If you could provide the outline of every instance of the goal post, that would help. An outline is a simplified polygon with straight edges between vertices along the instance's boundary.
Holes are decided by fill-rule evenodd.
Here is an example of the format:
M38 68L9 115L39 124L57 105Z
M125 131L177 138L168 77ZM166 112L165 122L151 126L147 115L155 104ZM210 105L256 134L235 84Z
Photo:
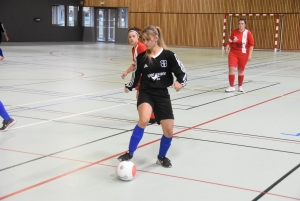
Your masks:
M280 15L278 14L269 14L253 13L249 13L247 14L226 14L224 15L223 26L222 46L222 50L224 50L226 46L227 42L229 36L226 36L227 28L228 28L227 17L230 17L230 27L229 34L231 33L232 29L232 21L233 17L274 17L275 21L275 24L273 25L272 29L275 28L274 30L275 30L273 34L274 34L273 43L274 44L273 48L275 52L279 50L278 48L279 46L279 31ZM227 37L227 41L226 39ZM255 38L254 39L255 41Z

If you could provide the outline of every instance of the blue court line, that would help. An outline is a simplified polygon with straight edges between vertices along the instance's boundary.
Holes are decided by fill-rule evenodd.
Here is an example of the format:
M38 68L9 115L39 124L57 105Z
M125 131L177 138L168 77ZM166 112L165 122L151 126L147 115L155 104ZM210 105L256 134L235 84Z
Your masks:
M300 136L300 133L296 134L292 134L280 133L283 135L295 136L297 136L295 137Z
M118 92L109 94L94 96L88 96L85 98L79 98L79 101L77 97L77 100L70 101L66 101L53 104L44 105L36 107L31 108L27 108L16 110L9 111L10 114L13 113L19 112L32 110L46 107L60 105L68 103L76 102L86 100L95 100L95 98L99 98L117 94L124 93L122 90L122 92ZM76 98L75 96L74 98ZM124 100L123 102L125 102Z
M188 81L198 80L199 79L208 78L221 75L226 74L228 74L228 71L227 70L221 73L215 74L214 74L207 76L202 76L190 79ZM264 65L257 65L259 66L252 67L248 67L248 70L246 67L245 71L246 71L258 68L267 67Z
M19 92L31 93L43 95L54 95L62 97L71 96L75 96L79 94L64 93L62 92L48 91L40 90L30 89L26 89L11 87L0 87L0 90L6 91Z
M208 78L221 75L226 74L228 74L228 72L226 69L224 72L216 74L214 74L207 76L203 76L197 77L196 75L196 78L189 79L188 81L198 80L199 79ZM264 64L258 65L256 66L254 63L253 65L249 65L246 69L245 67L245 71L247 71L259 68L267 67L269 65ZM286 61L277 61L279 62L270 63L272 64L284 62ZM254 67L251 67L252 66Z
M32 108L28 108L19 110L10 111L10 113L12 113L24 111L32 110L36 109L41 108L58 105L74 102L86 100L92 100L96 98L104 97L117 94L123 93L125 92L116 92L118 93L107 94L99 96L92 96L85 98L80 98L80 100L76 99L78 100L63 102L62 102L54 104L45 105L37 107ZM229 73L226 70L225 72L211 75L207 76L203 76L192 79L189 79L189 81L191 81L206 78L212 77L225 74ZM254 67L249 66L251 67L246 68L246 70L250 70L259 68L266 67L266 64L262 64ZM285 61L278 61L280 62L274 62L276 63L280 63ZM63 95L64 97L69 95ZM40 90L34 90L37 91L42 91ZM2 88L4 87L0 87L0 89ZM56 93L59 94L61 93ZM274 64L273 62L272 64ZM254 63L253 65L255 65ZM122 100L121 98L120 100ZM55 92L54 93L55 95Z

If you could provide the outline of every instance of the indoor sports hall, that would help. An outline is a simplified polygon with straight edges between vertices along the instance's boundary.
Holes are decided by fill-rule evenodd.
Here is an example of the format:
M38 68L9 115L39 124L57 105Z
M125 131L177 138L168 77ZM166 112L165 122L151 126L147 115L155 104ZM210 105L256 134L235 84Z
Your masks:
M14 0L8 1L0 0L0 21L3 25L9 38L8 43L3 36L0 45L5 59L0 60L0 99L8 113L17 123L4 132L0 132L0 200L11 201L94 201L98 200L119 201L199 201L285 201L300 200L300 23L300 6L298 0L269 0L230 0L226 2L221 0L210 1L202 0L118 0L102 1L52 0L43 2L36 0ZM156 123L147 125L142 139L131 161L136 165L136 174L132 181L121 181L115 172L120 162L117 158L128 150L128 144L134 128L140 118L137 109L136 90L124 93L124 85L130 81L131 73L122 80L121 75L132 63L132 46L127 41L127 32L130 27L136 26L142 29L149 25L155 25L161 28L168 49L175 53L183 64L187 73L187 85L178 92L172 87L168 88L175 118L172 144L167 154L172 163L172 169L156 164L163 128ZM247 18L247 28L252 32L255 42L253 54L245 69L244 91L224 92L228 85L228 56L225 52L227 42L232 30L237 29L240 18ZM238 88L236 77L234 86Z

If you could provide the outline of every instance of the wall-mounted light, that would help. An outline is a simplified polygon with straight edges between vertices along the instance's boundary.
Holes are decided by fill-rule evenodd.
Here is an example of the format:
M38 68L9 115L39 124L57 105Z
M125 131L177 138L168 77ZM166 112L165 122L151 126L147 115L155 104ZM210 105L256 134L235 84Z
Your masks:
M34 17L34 21L37 22L41 22L41 19L36 17L35 19Z

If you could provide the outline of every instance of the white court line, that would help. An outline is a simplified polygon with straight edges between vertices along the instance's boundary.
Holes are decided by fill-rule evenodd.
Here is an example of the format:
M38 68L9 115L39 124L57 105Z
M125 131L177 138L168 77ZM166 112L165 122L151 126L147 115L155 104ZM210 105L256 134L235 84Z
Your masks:
M282 69L271 71L264 73L259 74L251 76L247 76L247 80L249 78L251 78L263 75L272 73L281 71L289 69L296 68L300 67L300 65L292 67L290 67ZM213 86L219 85L224 83L228 83L228 81L224 82L220 82L215 84L209 85L203 87L190 89L190 90L205 89L208 87Z
M114 90L110 90L101 92L97 92L86 94L79 95L68 97L61 98L57 99L55 99L44 101L36 102L25 104L18 105L7 107L7 109L11 109L12 108L25 106L29 105L42 103L54 101L67 99L72 98L80 97L90 95L99 93L103 93L116 90L120 90L118 89L112 89ZM225 83L227 83L227 81L225 82L221 82L216 84L204 86L205 87L191 89L189 90L200 89L204 89L208 87L213 86L219 85ZM263 63L264 65L276 63L284 61L282 60L278 61L276 61ZM200 74L202 75L201 76L209 74L211 74L214 72L208 72L210 73ZM252 66L262 65L262 63L259 63ZM196 76L192 76L191 78L199 76L201 75L195 75ZM278 71L270 71L272 72L267 72L269 73L276 72ZM176 92L179 93L184 93L182 92ZM70 78L73 79L77 79L75 78ZM251 76L249 77L254 77L252 76ZM283 68L282 70L284 70ZM280 69L279 71L281 71Z
M9 129L11 130L27 127L31 126L45 123L59 120L68 118L76 116L80 116L81 115L95 112L99 111L113 108L126 105L133 103L131 102L127 103L114 106L104 108L96 110L89 111L81 113L79 113L75 114L62 117L48 120L44 121L42 121L35 123L22 126L16 127ZM132 101L135 102L137 101Z
M79 113L62 117L48 120L35 123L22 126L18 127L11 128L10 130L22 128L27 127L44 123L55 121L72 117L79 116L81 115L95 112L105 110L122 106L130 104L135 102L137 101L133 101L128 103L109 107L96 110L89 111L81 113ZM300 64L299 66L291 67L274 71L272 71L260 74L251 77L261 76L260 75L271 73L288 69L293 68L300 67ZM188 91L183 91L179 92L171 93L171 95L175 94L184 93ZM210 86L214 86L212 85L207 85Z
M25 104L18 105L7 107L7 109L11 109L12 108L25 106L29 105L42 103L61 100L72 98L76 98L78 97L91 95L93 94L104 93L117 90L121 90L119 89L113 89L111 90L104 91L98 92L96 92L85 94L73 96L61 98L49 100L44 101L36 102Z
M284 60L278 60L280 61L276 61L261 63L253 63L253 65L249 67L248 68L252 69L250 68L255 67L261 65L265 65L277 63L284 62ZM190 77L192 78L200 76L212 74L217 73L215 72L208 72L208 73L197 75ZM228 70L228 66L226 66L226 69L224 66L224 71L227 72ZM220 73L222 72L217 72ZM208 64L207 66L209 66ZM204 67L206 67L205 65Z

